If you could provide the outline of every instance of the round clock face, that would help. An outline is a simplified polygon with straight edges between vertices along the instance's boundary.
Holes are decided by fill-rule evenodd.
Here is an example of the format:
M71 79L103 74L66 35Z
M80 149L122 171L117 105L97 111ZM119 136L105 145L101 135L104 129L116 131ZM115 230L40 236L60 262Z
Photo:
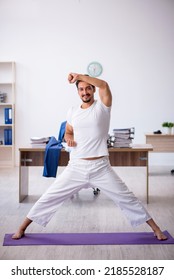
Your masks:
M88 65L87 70L89 75L93 77L97 77L100 76L103 70L102 65L100 63L96 62L92 62Z

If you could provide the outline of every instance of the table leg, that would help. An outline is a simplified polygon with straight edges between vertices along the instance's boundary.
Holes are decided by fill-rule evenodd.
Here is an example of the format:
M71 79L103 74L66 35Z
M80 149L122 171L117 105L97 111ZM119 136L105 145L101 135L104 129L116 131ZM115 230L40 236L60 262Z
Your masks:
M29 171L27 166L21 166L19 170L20 170L19 179L19 202L22 202L28 195L28 189L29 175Z
M25 159L22 159L20 155L20 159L19 174L19 203L23 201L28 195L29 181L29 168L30 167L26 166Z
M145 153L147 154L143 157L140 157L139 159L146 162L145 167L146 165L146 201L148 205L149 201L149 167L148 156L148 152Z
M148 152L147 154L146 169L146 191L147 205L149 202L149 165L148 156Z

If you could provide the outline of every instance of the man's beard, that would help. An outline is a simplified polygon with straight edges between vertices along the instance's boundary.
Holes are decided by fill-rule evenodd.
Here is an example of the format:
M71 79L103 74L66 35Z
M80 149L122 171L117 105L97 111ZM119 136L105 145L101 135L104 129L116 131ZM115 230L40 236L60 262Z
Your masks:
M92 100L90 99L86 100L83 100L84 103L88 103Z
M87 95L82 96L82 101L85 103L89 103L91 101L91 97L88 93ZM84 99L84 97L88 97L90 99Z

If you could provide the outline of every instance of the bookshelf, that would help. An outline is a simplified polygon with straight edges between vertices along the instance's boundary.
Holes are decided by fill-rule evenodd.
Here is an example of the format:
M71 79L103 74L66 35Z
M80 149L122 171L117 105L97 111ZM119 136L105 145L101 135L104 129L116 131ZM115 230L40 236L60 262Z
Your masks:
M10 167L14 166L15 141L15 117L14 119L15 113L15 62L9 62L11 61L7 62L0 62L0 167Z

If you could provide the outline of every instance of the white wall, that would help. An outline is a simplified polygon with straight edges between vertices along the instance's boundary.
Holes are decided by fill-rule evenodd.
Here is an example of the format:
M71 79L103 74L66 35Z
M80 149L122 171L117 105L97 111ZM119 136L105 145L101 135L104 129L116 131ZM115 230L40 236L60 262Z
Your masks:
M57 135L60 123L66 118L66 112L71 105L80 102L75 87L67 83L67 76L70 71L86 73L87 64L94 60L99 61L103 66L103 73L101 77L109 82L113 95L113 105L110 131L116 127L123 127L134 126L136 130L135 143L145 143L145 133L160 129L162 121L174 121L174 35L173 31L174 21L174 0L168 0L30 0L0 0L0 61L16 61L16 163L18 163L18 148L28 144L31 136ZM153 155L151 157L151 164L174 164L174 155L170 154L164 155Z

